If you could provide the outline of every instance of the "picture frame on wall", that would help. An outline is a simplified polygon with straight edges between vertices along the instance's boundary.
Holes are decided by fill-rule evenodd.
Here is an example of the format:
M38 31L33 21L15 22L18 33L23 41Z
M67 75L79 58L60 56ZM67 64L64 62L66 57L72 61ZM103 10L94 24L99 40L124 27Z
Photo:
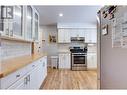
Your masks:
M108 33L108 25L106 25L102 27L102 35L107 35Z
M56 43L56 36L54 35L49 35L49 42L52 43Z

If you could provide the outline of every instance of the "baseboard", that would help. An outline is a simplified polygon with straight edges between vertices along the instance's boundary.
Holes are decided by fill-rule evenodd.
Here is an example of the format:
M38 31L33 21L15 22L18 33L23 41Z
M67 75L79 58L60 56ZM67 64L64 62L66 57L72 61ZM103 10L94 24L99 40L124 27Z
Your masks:
M39 89L42 90L44 86L44 85L46 82L47 75L44 80Z
M87 70L97 71L97 68L87 68Z
M72 70L69 68L58 68L58 70Z

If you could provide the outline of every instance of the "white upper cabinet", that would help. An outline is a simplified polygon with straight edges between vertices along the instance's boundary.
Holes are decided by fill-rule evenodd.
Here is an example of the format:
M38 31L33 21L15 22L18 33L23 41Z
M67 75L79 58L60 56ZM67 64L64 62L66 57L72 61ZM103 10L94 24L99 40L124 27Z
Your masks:
M2 27L1 25L2 36L5 36L17 38L22 38L23 39L24 38L23 34L24 36L23 31L23 21L24 23L23 19L24 15L23 10L23 6L1 6L1 23Z
M64 41L64 31L62 29L58 29L58 43L63 43Z
M9 32L12 33L13 36L22 38L23 36L23 6L14 6L13 15L13 26L11 31ZM11 27L11 26L10 25L10 27Z
M84 37L85 33L86 32L82 29L70 29L71 35L71 37Z
M69 31L70 30L65 30L64 33L64 39L65 43L70 43L71 42L70 39L70 35L71 35Z
M33 28L32 29L33 25L33 10L31 6L27 6L26 11L26 34L25 32L26 36L27 41L28 40L32 40Z
M96 43L97 41L97 33L96 28L65 28L61 29L58 29L58 43L70 43L71 41L71 37L85 37L85 43Z
M84 37L85 35L85 30L83 29L77 29L77 37Z
M58 29L58 43L70 43L71 42L70 39L70 31L63 29Z
M16 5L18 6L1 6L0 9L0 15L1 13L0 17L1 21L0 22L0 31L2 35L3 36L17 39L21 39L25 41L25 40L28 41L38 41L38 37L39 23L39 14L35 8L31 6L20 6Z
M97 33L96 28L86 28L85 31L85 43L96 43L97 41Z
M96 43L97 41L97 30L96 29L92 29L91 32L91 38L92 36L91 40L92 38L92 43Z
M2 24L3 26L1 19L0 21L0 32L2 32ZM1 6L0 8L0 20L1 18Z
M33 21L34 19L33 26L34 24L33 28L34 27L33 33L33 37L35 41L38 41L39 36L38 38L39 34L38 36L39 32L39 14L36 10L35 8L34 11L34 16Z

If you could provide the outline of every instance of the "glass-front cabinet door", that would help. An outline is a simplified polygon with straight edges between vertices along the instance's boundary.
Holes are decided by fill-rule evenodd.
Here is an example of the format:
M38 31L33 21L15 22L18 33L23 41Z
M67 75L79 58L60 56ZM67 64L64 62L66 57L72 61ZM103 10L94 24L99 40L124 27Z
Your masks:
M8 27L11 26L12 26L13 20L13 6L1 6L0 9L0 30L2 33L2 37L4 35L5 36L9 36L10 33L9 33L12 28Z
M20 39L26 41L24 40L29 41L34 41L32 40L38 41L39 35L38 36L39 26L39 14L36 9L32 6L24 6L17 5L13 6L0 6L0 31L3 37L4 36L8 38L8 36L11 40L11 38L15 38L16 41L16 39L18 40Z
M26 17L26 32L25 30L26 34L26 39L28 40L32 40L33 28L33 10L31 6L27 6Z
M39 13L35 12L34 19L34 40L37 41L38 41L38 38L39 34L38 36L39 31L38 33L39 20L38 14Z
M2 11L1 10L1 5L0 8L0 33L4 32L3 31L3 23L1 15Z
M16 37L14 36L19 37L23 37L23 6L14 6L13 15L13 36Z
M18 37L22 37L23 35L22 31L23 19L23 6L1 6L0 11L1 9L0 14L0 31L3 31L2 35L3 34L5 36L9 36L17 38Z

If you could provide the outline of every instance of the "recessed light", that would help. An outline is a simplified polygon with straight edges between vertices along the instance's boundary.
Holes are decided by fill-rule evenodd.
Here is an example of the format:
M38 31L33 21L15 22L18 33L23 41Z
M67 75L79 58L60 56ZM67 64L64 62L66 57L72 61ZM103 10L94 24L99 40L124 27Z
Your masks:
M59 13L59 17L62 17L63 15L63 13Z

